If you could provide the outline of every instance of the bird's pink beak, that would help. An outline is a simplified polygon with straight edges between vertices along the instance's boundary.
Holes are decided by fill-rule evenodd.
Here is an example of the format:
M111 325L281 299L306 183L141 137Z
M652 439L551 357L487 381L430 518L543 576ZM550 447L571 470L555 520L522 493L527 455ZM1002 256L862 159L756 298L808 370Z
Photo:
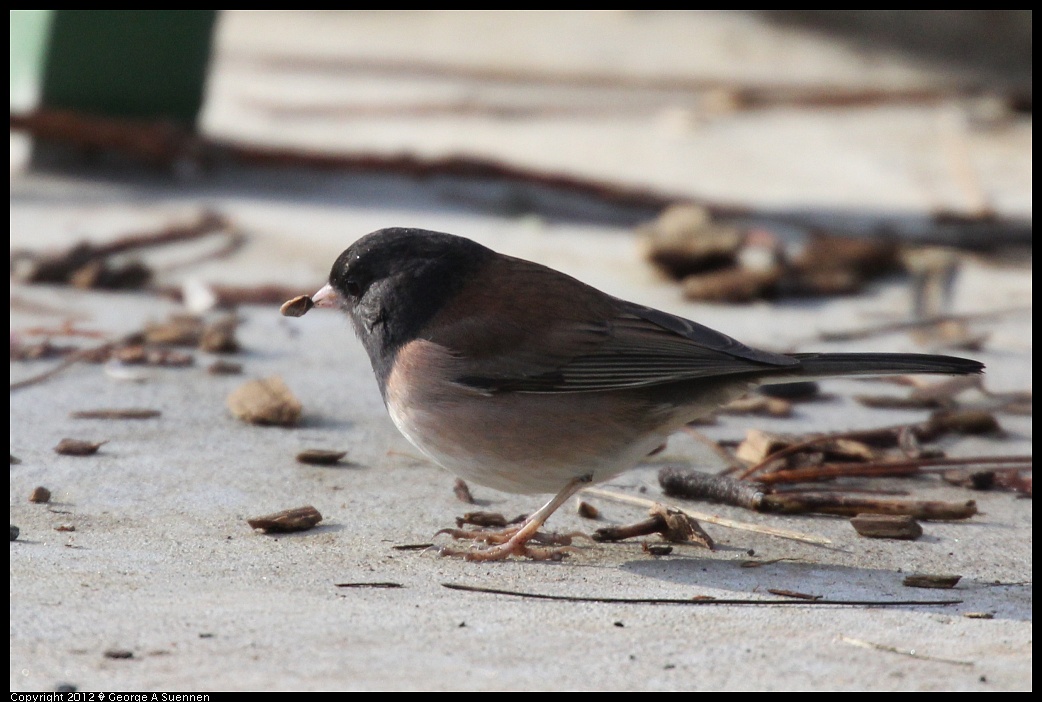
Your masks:
M342 301L341 296L334 290L330 284L326 284L311 297L315 307L330 308L340 307Z

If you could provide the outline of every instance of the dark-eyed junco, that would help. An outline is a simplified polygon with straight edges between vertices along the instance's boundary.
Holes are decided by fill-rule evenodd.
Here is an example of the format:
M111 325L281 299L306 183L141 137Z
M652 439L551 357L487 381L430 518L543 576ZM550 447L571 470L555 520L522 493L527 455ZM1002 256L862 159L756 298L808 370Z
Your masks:
M541 558L553 557L553 551L527 543L552 513L583 486L611 478L632 467L665 442L669 434L761 384L842 375L906 373L971 374L984 368L976 361L937 355L886 353L817 353L779 354L752 348L698 323L610 296L549 267L497 253L466 238L417 229L387 228L362 237L341 254L332 267L329 282L312 298L316 306L336 306L347 313L369 356L389 414L402 433L429 458L464 479L511 493L555 493L554 498L521 524L480 550L447 551L474 560L497 560L513 555Z

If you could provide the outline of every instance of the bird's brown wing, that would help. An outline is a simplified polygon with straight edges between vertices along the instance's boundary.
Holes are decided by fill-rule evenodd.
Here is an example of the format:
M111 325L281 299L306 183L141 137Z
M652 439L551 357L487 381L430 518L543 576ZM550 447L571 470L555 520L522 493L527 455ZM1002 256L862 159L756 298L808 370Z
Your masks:
M430 328L438 331L422 337L444 347L459 361L455 381L484 392L569 393L651 386L687 380L792 367L799 363L791 357L753 349L727 336L692 321L611 297L568 276L536 264L514 262L508 266L495 261L479 277L478 282L440 313ZM521 291L539 289L539 305L526 304L535 296L503 294L504 290Z

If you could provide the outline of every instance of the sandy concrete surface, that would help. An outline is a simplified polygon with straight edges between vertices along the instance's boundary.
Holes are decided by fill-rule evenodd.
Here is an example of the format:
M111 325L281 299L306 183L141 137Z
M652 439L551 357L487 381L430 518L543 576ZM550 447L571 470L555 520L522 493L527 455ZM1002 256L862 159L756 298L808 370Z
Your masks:
M452 476L421 458L386 417L366 356L342 316L322 310L286 320L270 305L239 310L242 375L210 376L208 353L185 369L148 369L141 382L122 381L99 365L78 364L48 381L11 393L10 514L21 535L11 543L10 680L12 690L47 691L67 683L83 691L182 690L1029 690L1032 686L1032 502L1005 491L973 492L928 479L882 483L924 499L976 500L981 514L965 522L927 522L918 541L865 540L843 518L762 516L727 506L688 503L691 509L829 540L822 546L704 523L720 547L714 552L683 545L658 558L633 543L596 544L582 539L565 562L468 563L395 546L450 541L434 534L465 512L481 508L513 516L538 508L539 497L510 495L471 485L477 507L456 500ZM204 126L210 135L304 148L479 155L541 169L771 209L845 212L854 217L915 217L942 207L971 211L983 197L1002 216L1031 218L1031 122L1021 116L981 127L980 105L948 102L850 109L709 110L683 82L932 87L950 79L936 69L863 54L743 15L707 13L299 13L225 14ZM689 303L643 261L634 231L588 203L475 183L291 170L181 169L176 176L123 172L36 173L23 169L25 142L12 135L11 249L67 246L83 238L98 242L216 209L247 234L247 245L232 257L178 268L185 250L156 252L160 283L281 284L312 293L339 252L362 234L383 226L419 226L468 236L504 252L550 264L613 294L698 320L756 346L803 351L818 333L908 317L908 281L891 278L852 298L739 306ZM111 339L180 310L160 297L11 284L12 340L68 320ZM726 417L703 431L713 439L740 439L749 427L791 433L875 427L925 419L927 411L868 409L853 400L866 383L834 380L823 387L835 400L799 406L792 418ZM952 311L968 314L1031 305L1031 254L1014 262L968 256L957 281ZM945 605L773 607L549 601L448 589L446 583L573 597L763 599L779 588L840 600L955 600ZM974 356L988 365L986 385L993 392L1031 390L1031 312L984 320L988 338ZM247 380L279 375L303 404L303 421L294 429L251 426L230 416L225 398ZM657 471L663 464L717 470L721 460L690 436L680 435L648 463L600 487L657 500ZM1006 434L947 441L950 456L1031 454L1031 416L998 415ZM311 504L325 517L312 531L284 536L255 533L246 518ZM858 342L812 345L825 350L923 351L909 334L895 333ZM156 408L160 417L130 421L72 419L71 411L115 407ZM912 589L901 584L910 573L961 574L953 590ZM347 451L342 465L302 466L293 457L306 447ZM52 449L64 437L107 442L94 457L59 456ZM613 525L644 518L640 508L589 497ZM549 523L556 531L593 531L569 503ZM394 104L451 107L406 118L372 112ZM12 383L48 367L50 362L12 362ZM51 504L30 504L27 495L39 484L53 491ZM596 76L613 76L622 87L603 88ZM426 62L440 70L405 69Z

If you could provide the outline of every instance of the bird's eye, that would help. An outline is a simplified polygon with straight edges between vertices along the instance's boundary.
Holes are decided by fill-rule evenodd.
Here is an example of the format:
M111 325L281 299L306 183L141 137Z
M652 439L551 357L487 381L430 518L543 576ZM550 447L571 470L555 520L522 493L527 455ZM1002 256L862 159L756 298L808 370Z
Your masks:
M356 280L352 279L348 279L345 284L346 290L350 296L355 297L359 297L362 291L361 286Z

